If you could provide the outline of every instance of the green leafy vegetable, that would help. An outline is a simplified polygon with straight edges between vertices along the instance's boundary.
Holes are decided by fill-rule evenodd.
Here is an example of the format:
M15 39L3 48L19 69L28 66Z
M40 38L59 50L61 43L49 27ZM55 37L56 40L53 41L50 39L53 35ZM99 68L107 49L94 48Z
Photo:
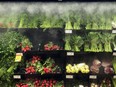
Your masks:
M13 79L10 77L13 75L14 71L20 63L18 64L19 63L14 63L14 58L15 60L16 51L15 53L16 48L20 47L19 44L20 43L22 42L25 46L26 43L29 44L30 44L29 40L26 42L24 41L28 38L22 36L21 34L14 31L9 31L5 33L2 33L0 36L1 40L0 38L0 78L1 82L0 85L7 85L3 87L12 87L12 83ZM6 81L5 83L3 82Z

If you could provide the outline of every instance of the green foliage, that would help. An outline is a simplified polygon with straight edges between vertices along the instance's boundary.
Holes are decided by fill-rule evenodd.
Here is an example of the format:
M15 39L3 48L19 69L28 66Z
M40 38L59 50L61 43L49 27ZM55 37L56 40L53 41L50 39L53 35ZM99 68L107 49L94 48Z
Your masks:
M13 75L14 71L17 67L18 63L14 63L15 55L16 54L15 49L19 47L19 43L21 43L21 42L25 45L27 43L27 44L30 43L29 40L27 41L27 38L21 35L21 34L14 31L9 31L5 33L2 33L0 36L1 40L0 38L0 79L2 82L0 85L2 85L4 80L5 81L7 82L3 84L8 85L5 87L12 87L12 81L11 76ZM28 45L31 46L33 45ZM25 41L26 39L26 42Z
M87 40L85 40L85 45L84 50L86 51L101 52L105 51L106 52L112 52L113 48L115 48L116 42L115 44L115 39L116 35L110 33L104 32L105 33L95 32L90 32L86 37Z
M0 19L0 27L3 28L44 28L42 29L51 28L64 28L64 24L65 25L65 29L91 29L96 30L100 29L105 30L111 30L112 26L112 24L111 26L112 21L116 22L116 18L115 14L116 14L115 12L111 10L112 11L105 11L102 13L97 13L97 12L96 8L95 11L93 13L89 13L85 11L85 10L81 8L80 10L74 10L76 11L70 10L66 12L61 13L63 14L59 13L54 13L54 12L49 14L45 14L47 13L41 11L34 13L33 14L28 12L29 11L25 11L19 14L15 14L7 16L1 16Z
M84 37L77 35L66 35L65 40L66 44L65 42L65 50L80 51L82 49L84 49L84 51L99 52L112 52L113 49L116 49L116 43L115 38L116 40L116 35L111 33L106 32L102 33L104 32L89 32L87 35L86 33Z
M69 35L71 36L66 36L65 40L66 42L65 46L65 50L79 51L81 50L79 49L81 49L83 44L84 44L83 38L81 36L73 35Z

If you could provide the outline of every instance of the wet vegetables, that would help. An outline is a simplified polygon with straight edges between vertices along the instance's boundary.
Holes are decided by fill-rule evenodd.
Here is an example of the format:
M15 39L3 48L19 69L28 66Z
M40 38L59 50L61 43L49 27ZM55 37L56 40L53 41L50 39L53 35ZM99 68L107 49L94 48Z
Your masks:
M23 81L23 80L18 83L17 83L15 87L64 87L64 82L63 81L59 81L52 79L29 79L25 81Z
M61 73L62 72L60 67L56 64L55 63L54 59L50 58L51 57L47 58L44 62L41 58L42 57L37 56L33 56L32 59L26 61L26 65L25 72L27 74L33 74L37 73L42 74L55 73Z
M66 69L66 73L80 73L78 72L85 73L89 73L90 69L89 71L89 66L87 64L83 63L78 63L80 64L73 64L75 65L67 64Z
M80 51L82 46L84 43L84 41L82 37L81 36L73 35L68 35L67 37L66 35L65 42L66 40L65 49L66 50L79 51Z
M112 87L114 85L111 84L111 80L107 78L104 78L101 83L100 86L101 87Z
M116 43L115 38L116 40L116 35L111 33L105 32L90 32L85 34L84 35L84 36L74 34L66 35L65 40L65 50L79 51L83 49L84 49L85 52L91 52L89 51L94 52L112 52L115 48L116 50Z
M81 10L74 10L76 11L70 10L65 12L65 10L63 13L57 12L52 12L47 14L43 11L39 11L34 13L31 13L26 10L23 11L18 14L1 15L0 16L0 28L41 28L45 29L50 28L58 28L73 29L77 30L80 29L84 29L91 30L89 29L96 30L111 30L113 26L113 28L115 28L116 18L115 14L116 14L115 12L111 10L107 11L105 11L102 13L97 13L98 10L95 9L93 13L93 14L87 12L82 8L79 9Z
M24 43L23 40L24 42L26 38L27 40L27 38L23 36L19 33L14 31L9 31L5 33L2 33L0 36L1 40L0 38L0 78L1 82L0 84L1 86L5 84L6 86L3 87L12 87L12 81L11 76L13 75L14 71L20 63L18 64L19 63L14 63L15 56L16 54L15 50L21 46L18 44L23 43ZM28 39L27 43L26 41L25 44L31 44ZM22 46L26 46L23 44L22 44ZM6 83L3 82L6 81ZM28 45L31 46L33 45Z
M106 32L100 33L102 32L89 32L91 33L87 33L89 34L85 36L86 39L85 40L84 51L88 51L99 52L105 52L103 51L108 52L112 52L112 51L115 47L115 43L116 45L115 40L116 35L111 33Z
M114 73L114 70L112 66L112 62L107 60L103 60L101 61L97 59L94 59L90 68L91 73L99 73L112 74Z
M46 51L53 50L62 50L62 48L56 44L52 43L54 42L50 42L44 45L44 50L48 50Z

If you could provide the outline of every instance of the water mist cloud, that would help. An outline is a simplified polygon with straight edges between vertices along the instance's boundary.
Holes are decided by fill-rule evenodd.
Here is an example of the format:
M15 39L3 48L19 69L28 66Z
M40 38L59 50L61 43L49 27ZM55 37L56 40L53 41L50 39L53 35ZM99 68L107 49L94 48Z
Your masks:
M68 3L70 2L64 3L44 3L40 2L36 3L38 2L34 3L20 3L22 2L16 3L9 3L5 2L7 3L0 3L0 14L18 14L26 11L30 13L31 14L36 13L40 11L45 12L47 14L53 14L51 13L55 14L53 13L62 14L68 12L71 10L73 11L77 11L81 9L85 10L86 12L91 14L96 11L96 13L104 13L102 12L107 11L114 10L112 11L116 12L116 3L114 2L110 3L106 2L105 3L101 2L103 3L98 2L94 3L96 2L87 3L89 2L83 3Z

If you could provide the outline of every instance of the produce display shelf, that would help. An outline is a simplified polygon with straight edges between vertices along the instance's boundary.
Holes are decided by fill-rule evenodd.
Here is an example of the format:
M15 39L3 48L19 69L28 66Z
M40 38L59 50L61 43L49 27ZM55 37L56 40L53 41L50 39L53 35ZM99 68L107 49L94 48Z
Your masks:
M59 79L63 79L64 74L62 73L57 73L43 74L44 75L38 74L29 74L19 73L15 73L13 76L14 79L18 79L17 75L18 76L20 76L20 79L31 78L52 78ZM15 78L15 76L16 76L16 77Z
M28 51L23 54L28 55L32 54L30 55L41 54L56 54L61 53L66 51L64 50L57 50L45 51L33 50L35 51L31 50L33 51Z
M107 32L112 33L112 29L110 30L105 30L101 29L97 30L88 29L90 30L82 29L78 30L74 29L67 29L66 28L65 33L82 33L95 32Z
M86 78L84 77L88 78L90 74L86 73L66 73L66 79L68 79L67 76L71 76L74 77L72 79L76 77ZM70 78L71 77L69 77L69 78Z
M94 79L98 79L94 77L102 78L105 77L116 78L116 74L97 74L85 73L67 73L65 74L71 76L72 75L74 77L80 77L84 78L85 77L89 78L89 77ZM90 77L91 76L93 77Z
M88 54L91 55L95 54L99 55L104 54L111 54L112 56L113 52L74 52L75 55L82 54L86 54L84 55Z
M65 52L70 52L75 54L73 55L77 54L75 55L82 54L101 54L105 53L112 54L113 52L104 52L106 51L102 52L93 52L87 51L89 52L79 51L81 52L75 51L68 50ZM114 53L115 52L116 52L115 50Z
M58 58L60 57L64 57L63 56L65 52L64 50L60 50L48 51L41 51L37 50L39 51L35 50L37 51L28 51L24 53L23 54L27 60L30 56L31 57L36 55L43 56L50 56L53 57L51 56L55 57L54 56Z

